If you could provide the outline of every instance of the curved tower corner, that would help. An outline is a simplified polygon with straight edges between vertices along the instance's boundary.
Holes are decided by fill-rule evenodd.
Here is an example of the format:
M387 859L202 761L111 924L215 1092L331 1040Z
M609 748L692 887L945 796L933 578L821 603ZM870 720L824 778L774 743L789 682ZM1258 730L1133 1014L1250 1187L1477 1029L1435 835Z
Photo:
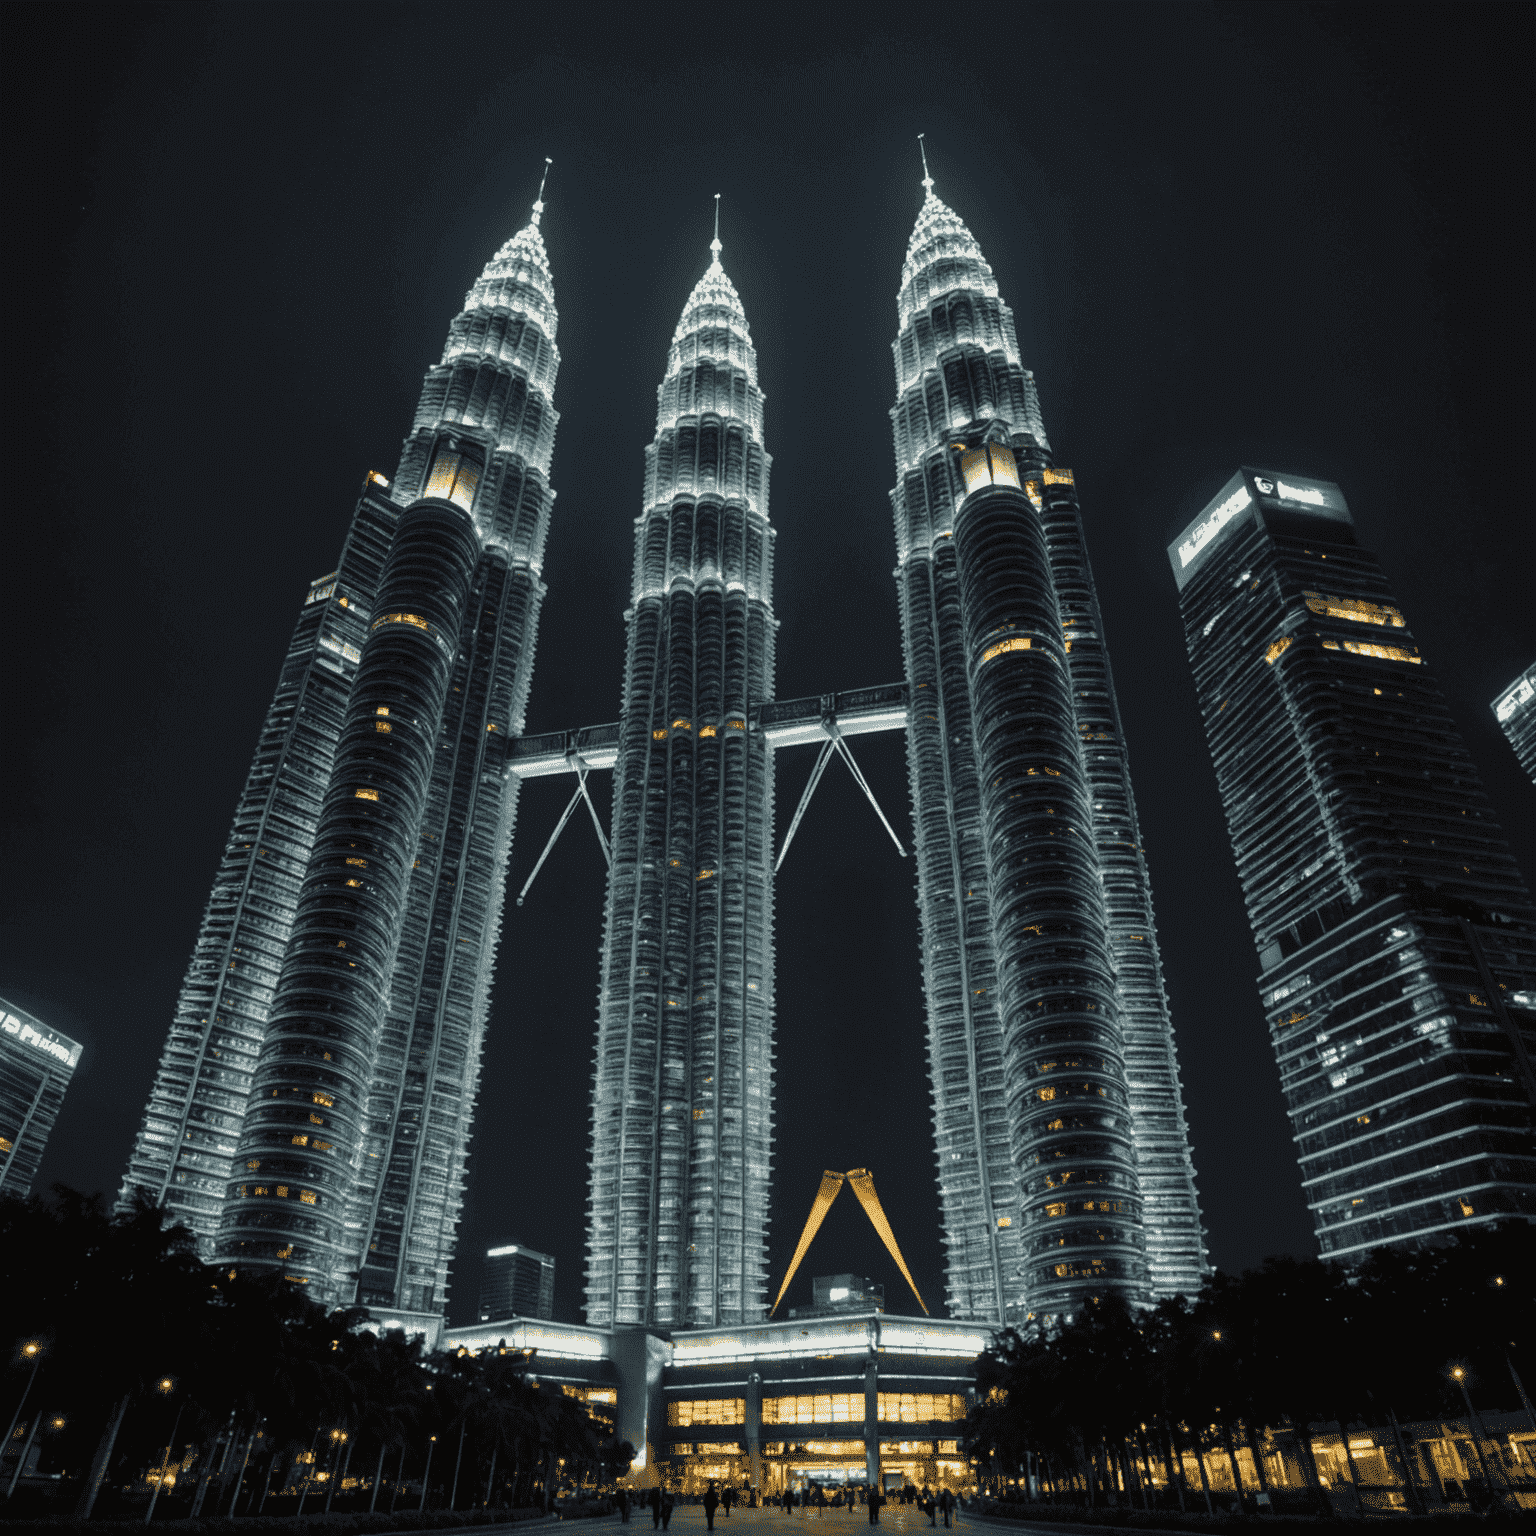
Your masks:
M683 307L659 390L656 440L646 449L644 503L637 523L619 752L615 772L612 852L600 979L586 1290L588 1324L722 1325L759 1319L765 1310L767 1203L772 1135L773 1005L772 900L773 754L750 726L750 710L773 694L772 531L768 521L768 470L756 357L741 301L720 263L717 238L711 264Z

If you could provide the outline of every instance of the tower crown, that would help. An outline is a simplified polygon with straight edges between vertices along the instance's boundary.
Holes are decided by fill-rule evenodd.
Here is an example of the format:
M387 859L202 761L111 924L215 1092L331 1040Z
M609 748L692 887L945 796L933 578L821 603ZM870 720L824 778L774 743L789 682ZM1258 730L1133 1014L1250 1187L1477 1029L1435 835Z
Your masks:
M997 281L978 243L961 218L933 193L931 184L925 187L925 197L909 241L898 299L899 319L904 326L912 316L946 293L960 288L994 297L998 295Z

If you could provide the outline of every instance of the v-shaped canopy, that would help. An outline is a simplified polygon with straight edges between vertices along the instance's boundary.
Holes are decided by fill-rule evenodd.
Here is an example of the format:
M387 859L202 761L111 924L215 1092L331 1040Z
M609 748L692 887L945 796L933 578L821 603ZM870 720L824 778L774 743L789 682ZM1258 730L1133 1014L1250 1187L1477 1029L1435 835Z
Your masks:
M826 1215L845 1182L849 1184L886 1248L894 1259L926 1316L930 1312L918 1291L897 1244L874 1187L872 1175L866 1168L842 1173L825 1171L794 1255L770 1314L776 1311Z

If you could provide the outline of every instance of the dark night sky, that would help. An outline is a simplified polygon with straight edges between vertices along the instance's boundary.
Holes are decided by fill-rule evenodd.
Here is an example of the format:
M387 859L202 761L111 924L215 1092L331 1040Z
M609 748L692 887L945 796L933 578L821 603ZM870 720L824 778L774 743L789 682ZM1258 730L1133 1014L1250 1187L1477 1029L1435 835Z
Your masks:
M745 9L595 11L541 33L528 6L33 6L6 5L7 408L18 465L4 519L4 861L0 991L87 1045L40 1180L116 1189L264 709L308 579L333 568L362 472L392 473L423 374L481 265L526 216L545 154L554 158L544 223L561 313L554 509L530 731L616 718L634 519L668 339L707 254L713 193L723 193L722 240L759 349L778 541L779 697L895 681L901 674L890 512L893 299L920 192L915 134L926 130L937 189L976 233L1013 308L1059 461L1075 467L1131 749L1213 1260L1227 1269L1313 1248L1254 982L1257 966L1196 708L1164 545L1241 462L1338 480L1443 685L1528 878L1536 872L1536 803L1487 703L1533 656L1531 7L1023 6L907 27L897 12L747 26ZM925 1297L941 1311L943 1288L911 862L899 860L845 772L830 769L778 885L778 1130L771 1255L777 1281L824 1167L870 1166ZM590 828L574 822L523 910L507 906L451 1316L471 1319L484 1246L519 1240L558 1256L557 1315L580 1317L589 1085L604 867ZM848 1195L814 1250L810 1269L870 1273L900 1311L901 1279ZM550 779L524 791L510 879L519 888L569 789ZM883 805L910 840L903 743L890 735L855 743ZM778 758L781 831L812 763L802 748Z

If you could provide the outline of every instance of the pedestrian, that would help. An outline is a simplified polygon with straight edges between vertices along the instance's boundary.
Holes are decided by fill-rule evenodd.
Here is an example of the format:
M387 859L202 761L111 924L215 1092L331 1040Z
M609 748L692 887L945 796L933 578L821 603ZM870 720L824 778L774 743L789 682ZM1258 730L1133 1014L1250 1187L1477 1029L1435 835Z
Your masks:
M629 1494L627 1489L621 1486L617 1494L617 1501L621 1519L621 1523L628 1523L630 1510Z
M715 1481L711 1480L708 1484L703 1500L703 1507L705 1512L707 1531L714 1531L715 1514L720 1504L720 1496L717 1490Z
M945 1528L951 1528L951 1514L954 1503L953 1495L949 1489L945 1487L940 1496L940 1505L943 1511Z
M660 1528L662 1516L662 1499L660 1485L651 1488L648 1497L648 1501L653 1514L653 1530Z
M868 1494L869 1524L878 1526L880 1508L884 1501L883 1496L876 1487L871 1487Z
M661 1497L661 1527L663 1531L668 1530L674 1509L675 1501L670 1491L663 1489Z
M733 1505L736 1501L738 1491L732 1486L728 1485L722 1492L721 1501L726 1517L729 1517Z

